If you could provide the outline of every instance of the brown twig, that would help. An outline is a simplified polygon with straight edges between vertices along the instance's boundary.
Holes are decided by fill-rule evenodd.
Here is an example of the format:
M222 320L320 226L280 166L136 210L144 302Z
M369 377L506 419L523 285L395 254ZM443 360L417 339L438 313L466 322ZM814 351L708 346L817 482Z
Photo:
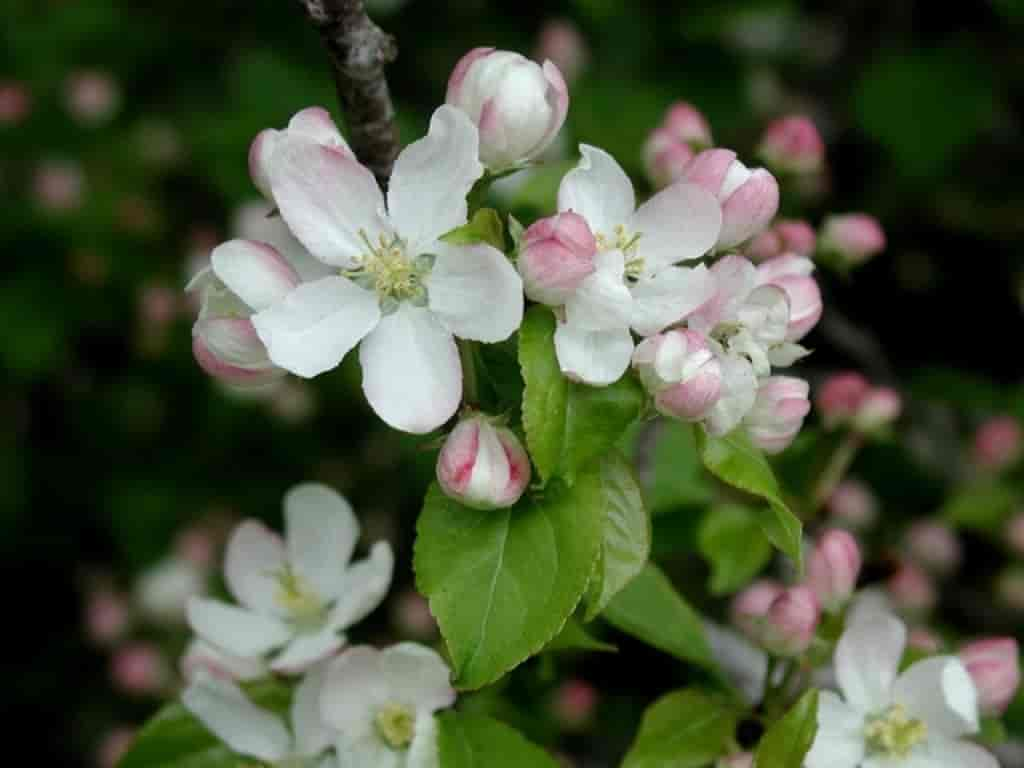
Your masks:
M386 65L397 59L398 48L394 38L383 31L367 16L362 0L299 0L309 19L320 33L330 56L337 90L349 132L350 145L359 160L372 171L382 187L386 186L399 146L395 114L384 70Z

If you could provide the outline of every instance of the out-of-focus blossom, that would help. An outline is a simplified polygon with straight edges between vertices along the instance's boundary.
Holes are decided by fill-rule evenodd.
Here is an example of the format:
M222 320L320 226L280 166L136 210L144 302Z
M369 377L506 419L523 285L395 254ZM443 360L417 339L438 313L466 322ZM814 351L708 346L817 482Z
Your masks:
M706 417L719 398L722 385L722 367L702 334L685 329L672 329L646 339L635 348L632 363L648 391L653 395L655 406L663 415L684 421L700 421Z
M681 179L687 167L698 152L711 146L713 142L710 127L702 113L692 105L685 102L677 102L669 107L661 124L651 132L645 144L644 151L645 166L650 180L655 187L661 188Z
M159 562L142 573L135 586L134 597L141 613L151 620L161 625L177 626L185 623L185 607L190 598L206 593L206 571L191 562L175 555Z
M1010 551L1019 557L1024 559L1024 512L1020 511L1011 517L1006 526L1006 541Z
M391 619L393 624L402 636L418 640L429 640L436 636L438 631L437 623L431 612L428 600L414 590L409 589L403 592L396 597L392 603L391 610Z
M140 158L149 166L157 168L166 168L178 161L184 153L182 138L178 130L174 125L159 118L150 118L142 121L135 130L135 141Z
M831 612L841 609L851 597L855 589L862 563L860 548L853 536L841 529L831 529L820 536L808 560L807 583L814 591L824 609Z
M932 581L924 571L911 561L902 561L896 571L888 580L886 586L895 607L901 612L916 616L925 614L931 611L939 599Z
M536 221L523 234L517 263L526 295L535 301L555 306L563 305L575 292L583 281L595 271L594 257L597 251L597 243L585 219L574 212L565 212Z
M809 386L805 380L786 376L772 376L761 380L754 404L742 421L752 441L767 454L777 454L786 449L796 437L811 406L808 398Z
M529 485L531 474L530 459L518 438L510 429L494 424L492 418L482 414L474 414L461 420L445 441L437 459L436 474L442 490L449 496L469 507L485 510L506 508L515 504Z
M108 646L123 637L129 628L131 620L129 603L126 596L108 587L101 587L92 591L86 596L85 611L85 623L89 638L95 645Z
M1024 440L1020 423L1015 418L1008 416L1000 416L985 421L977 430L974 436L972 456L976 465L990 471L999 471L1012 465L1021 457Z
M163 283L151 283L141 287L139 295L139 310L140 318L145 329L154 332L161 332L174 320L178 313L180 307L179 298L180 294L169 286Z
M784 254L791 253L801 256L810 256L814 253L816 242L816 234L808 222L801 220L779 220L770 228L762 232L752 239L744 249L744 253L755 262L761 262Z
M868 528L874 524L878 516L878 501L872 491L860 481L849 479L838 484L827 501L827 508L835 521L854 530L862 530Z
M819 249L823 252L839 259L840 264L849 267L860 266L885 249L886 237L879 222L872 216L860 213L828 216L825 220L818 238Z
M815 400L815 404L827 429L848 424L857 412L871 387L868 381L861 374L853 372L845 372L829 376L820 386Z
M1001 717L1013 699L1021 683L1021 675L1019 663L1019 649L1017 641L1011 637L994 637L975 641L963 647L958 654L977 688L980 709L983 714L994 717Z
M946 524L937 520L919 520L912 524L906 534L906 543L909 554L923 567L937 574L948 574L958 567L962 558L962 548L954 530Z
M785 173L798 174L814 173L820 171L824 165L825 147L821 136L813 122L807 116L793 115L774 120L766 129L758 149L759 156L769 168Z
M16 81L0 81L0 125L6 124L11 125L19 123L26 119L31 111L32 101L31 93L24 84Z
M784 589L772 602L765 617L761 642L765 648L776 655L787 656L796 656L807 650L814 638L820 617L820 607L814 591L809 587L801 585Z
M94 124L109 121L120 108L121 96L119 85L109 73L96 70L82 70L72 73L67 79L64 86L64 95L66 108L75 120L84 124Z
M552 713L561 727L567 730L578 730L584 728L592 721L599 699L598 693L594 686L585 680L577 679L572 679L562 682L553 693L551 704Z
M215 533L210 526L199 523L195 523L182 530L177 536L175 542L175 550L179 557L192 563L198 568L208 570L212 567L216 559L219 546Z
M808 258L794 254L784 254L761 263L758 267L758 282L763 285L774 285L784 291L789 303L789 320L786 333L786 340L790 342L798 342L816 326L821 317L823 309L822 297L817 282L811 275L814 269L814 263Z
M541 27L535 57L539 61L550 60L564 76L567 82L572 83L581 75L589 63L590 55L586 41L579 29L572 21L566 18L554 18L546 21Z
M240 682L255 680L268 675L270 670L260 659L244 658L232 655L213 645L198 638L192 638L179 663L180 671L183 679L188 682L192 682L204 674Z
M152 644L139 642L124 646L116 650L111 659L110 673L114 686L123 692L133 695L156 695L165 690L171 680L171 670L167 660L158 647Z
M893 389L886 387L874 387L869 390L862 399L852 420L853 428L865 434L870 434L888 427L898 419L902 411L902 397Z
M107 732L102 738L97 749L96 758L97 768L115 768L121 758L125 755L135 739L136 731L132 728L125 726L118 726Z
M943 646L942 639L929 629L925 627L916 627L909 630L907 641L908 647L928 654L932 654L940 652Z
M270 412L282 422L289 425L298 425L308 422L316 410L317 406L316 394L309 384L297 379L289 378L281 381L271 394L269 404Z
M38 205L45 210L58 213L69 212L79 208L83 200L85 188L85 178L80 167L74 162L49 160L44 162L35 170L32 184L33 194Z

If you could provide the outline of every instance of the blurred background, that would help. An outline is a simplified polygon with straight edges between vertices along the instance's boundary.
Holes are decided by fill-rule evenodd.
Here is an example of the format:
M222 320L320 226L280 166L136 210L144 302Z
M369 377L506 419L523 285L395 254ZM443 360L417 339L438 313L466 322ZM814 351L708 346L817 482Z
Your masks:
M291 380L274 393L240 399L217 386L191 359L190 330L195 310L182 288L218 242L262 225L246 166L247 145L262 127L281 127L301 107L319 104L339 114L324 52L296 2L145 3L128 0L5 0L0 15L0 418L0 546L8 581L10 650L3 661L16 719L43 726L32 748L38 765L103 766L132 729L172 695L187 634L180 619L182 594L216 583L217 550L233 520L254 515L280 526L279 500L288 486L312 478L331 484L353 500L367 539L390 538L398 556L393 596L355 640L435 639L431 618L411 590L410 549L418 502L431 477L433 456L424 446L384 429L363 402L355 359L314 382ZM706 114L718 145L736 148L747 161L770 120L794 112L810 116L827 142L827 167L811 180L786 187L783 208L818 224L826 211L867 211L881 219L888 249L850 279L825 280L829 317L811 337L810 376L851 367L902 390L909 402L903 440L864 452L856 467L893 517L932 514L947 496L969 436L986 418L1006 413L1024 419L1021 307L1024 293L1024 3L1014 0L944 4L898 0L855 2L584 0L557 2L375 0L371 12L401 47L389 77L405 142L422 134L457 59L472 46L492 45L557 60L571 80L571 108L561 152L541 171L502 190L503 202L526 219L551 211L557 182L581 140L609 149L644 189L644 142L673 100L688 100ZM645 703L679 673L677 665L622 640L620 657L539 659L515 679L499 707L536 740L572 756L575 765L610 765L622 755ZM1022 613L970 609L970 595L990 595L997 566L984 535L965 541L988 566L967 574L961 586L970 593L947 611L979 631L1020 632ZM692 556L692 524L656 524L658 554L678 558L676 574L706 579L707 567ZM659 665L650 691L637 688L637 665ZM800 479L800 450L782 467Z

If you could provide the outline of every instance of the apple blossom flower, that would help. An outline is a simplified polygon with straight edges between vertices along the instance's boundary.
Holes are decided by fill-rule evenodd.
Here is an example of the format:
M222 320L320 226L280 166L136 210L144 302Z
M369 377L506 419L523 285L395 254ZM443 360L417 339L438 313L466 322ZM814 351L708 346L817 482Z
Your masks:
M885 248L886 238L880 224L874 217L859 213L828 216L823 223L818 242L821 251L838 257L841 264L852 267L863 264Z
M994 637L979 640L968 644L960 650L958 656L965 666L978 692L980 710L984 715L1001 718L1013 699L1021 683L1021 675L1019 663L1019 649L1017 641L1011 637Z
M566 18L554 18L545 21L541 28L535 58L541 61L550 60L564 76L565 80L570 83L577 79L586 68L590 57L586 41L579 29L572 21Z
M804 174L820 171L824 163L825 147L818 129L808 117L799 115L791 115L774 121L766 128L758 150L759 155L769 167L785 173Z
M794 254L784 254L761 263L757 268L759 283L763 285L774 285L784 291L789 303L789 320L786 333L786 340L792 342L799 341L811 331L821 318L823 307L822 297L817 283L811 275L814 269L814 263L808 258Z
M319 665L309 672L296 689L291 704L289 724L279 715L253 704L237 684L224 678L200 673L182 693L182 702L185 708L235 754L277 766L301 766L311 768L337 768L338 762L329 752L335 733L324 723L320 710L320 701L325 681L326 665Z
M834 428L848 424L857 412L872 385L860 374L855 372L845 372L830 376L824 381L818 391L815 403L827 428Z
M269 668L260 658L245 658L233 655L199 638L192 638L179 661L179 668L182 678L191 683L203 674L240 682L246 682L259 679L269 674Z
M562 127L568 111L569 98L567 85L558 67L549 60L540 66L517 53L481 46L470 51L458 62L449 79L445 103L461 110L479 130L479 159L490 170L499 171L535 159L550 145Z
M820 610L817 598L813 590L803 584L782 590L771 603L765 615L761 631L761 643L771 653L781 656L797 656L807 650L814 638L820 617Z
M729 249L748 240L763 230L776 214L779 202L779 189L775 178L764 168L749 169L738 160L735 152L725 149L709 149L697 155L686 168L683 179L702 187L714 195L721 205L722 213L722 225L717 244L719 250Z
M745 356L725 351L722 347L712 340L711 345L715 351L721 371L721 387L718 398L708 412L704 422L707 431L714 436L723 436L737 427L755 404L758 390L758 381L754 367Z
M437 428L453 415L462 397L462 372L455 337L494 343L508 338L521 324L524 300L520 275L500 251L486 244L455 246L440 241L441 236L467 221L467 194L482 172L477 156L477 131L461 111L444 105L433 114L428 136L406 147L396 159L386 203L371 172L344 153L289 134L278 140L270 164L271 189L284 221L314 257L336 269L337 273L301 285L251 316L252 323L272 363L307 379L334 368L359 341L364 391L371 406L391 427L420 434ZM258 274L247 268L244 279L259 285Z
M822 606L826 611L835 612L842 608L849 600L855 590L862 563L862 557L859 545L854 537L844 530L833 529L827 531L820 536L808 560L807 583L815 592Z
M515 433L506 427L495 424L493 419L483 414L474 414L462 419L446 439L437 459L436 474L440 486L447 495L465 505L475 509L486 510L506 508L515 505L529 484L531 473L530 459Z
M937 520L918 520L911 525L906 534L907 551L920 565L937 574L948 574L959 566L962 556L960 541L950 526Z
M392 577L393 559L391 548L385 541L376 543L368 559L349 565L359 534L359 524L346 500L331 489L319 484L305 484L294 487L283 497L287 532L284 540L255 520L244 521L233 531L226 548L224 574L228 589L241 605L237 606L213 599L194 598L188 602L188 621L197 636L234 656L260 659L273 652L272 671L293 674L334 653L345 643L341 632L370 613L382 601Z
M854 415L852 421L853 428L862 433L871 433L876 432L889 426L899 418L902 410L902 398L894 389L887 387L873 387L864 396L860 402Z
M585 219L574 212L564 212L538 221L525 230L521 241L518 264L526 295L534 301L555 306L563 305L577 289L582 281L595 271L594 258L597 251L597 243Z
M109 73L95 70L83 70L72 73L66 80L64 97L66 106L71 115L80 123L95 124L109 120L116 112L120 105L121 96L118 84Z
M853 529L862 529L870 527L877 520L878 512L878 500L867 486L855 479L848 479L838 484L827 501L828 510L836 522Z
M704 337L697 332L679 328L675 328L645 339L634 350L632 362L647 390L654 398L655 407L665 416L685 421L699 421L704 419L718 400L722 385L722 371L721 364Z
M436 768L439 763L435 712L454 703L456 695L449 682L450 670L440 656L429 648L411 643L403 643L381 650L365 646L351 647L329 665L320 701L322 716L327 725L336 732L335 747L347 766L388 766L392 768Z
M791 252L800 256L810 256L814 253L816 244L816 234L810 224L803 220L779 220L773 226L754 237L744 249L744 253L755 262L761 262Z
M933 609L938 599L934 584L927 574L912 561L903 561L886 583L887 590L896 608L905 613L915 615L925 614Z
M709 251L718 235L722 215L713 197L697 186L681 182L664 189L637 210L633 187L627 175L611 156L596 147L581 145L581 162L562 179L557 199L560 212L575 212L585 219L597 242L596 269L565 303L564 321L560 322L555 335L556 352L562 371L567 377L594 385L606 385L618 380L628 367L634 347L630 327L642 336L652 335L681 320L705 303L713 295L714 285L706 266L687 268L674 266L677 262L698 259Z
M31 111L32 101L30 91L23 83L16 81L0 81L0 124L16 124L25 119Z
M158 647L150 643L136 642L117 649L111 658L110 671L112 682L119 690L132 695L155 695L164 690L171 681L171 668Z
M192 562L177 556L169 556L143 571L134 587L134 598L142 614L150 620L161 625L172 626L184 625L186 619L186 605L192 597L205 594L207 590L207 575L205 569L198 567Z
M1024 434L1018 421L1010 416L999 416L987 420L979 426L974 435L972 453L974 463L986 470L999 471L1012 465L1021 457L1024 446Z
M808 398L809 386L807 382L799 378L784 376L772 376L762 380L759 385L754 403L749 412L744 416L743 423L753 443L769 454L777 454L789 446L796 437L811 406Z
M906 626L894 617L878 614L848 624L835 649L835 670L842 697L828 691L820 692L817 735L804 763L807 768L912 768L998 768L995 760L987 751L963 738L979 731L977 692L961 660L948 655L920 660L898 675L899 664L906 642Z

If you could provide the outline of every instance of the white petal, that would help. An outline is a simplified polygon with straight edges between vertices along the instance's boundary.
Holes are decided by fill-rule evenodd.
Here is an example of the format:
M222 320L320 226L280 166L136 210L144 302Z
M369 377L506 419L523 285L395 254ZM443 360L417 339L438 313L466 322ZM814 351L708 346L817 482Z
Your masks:
M594 261L596 270L583 280L572 297L567 301L565 306L567 322L576 328L591 331L620 329L628 326L633 316L632 295L624 280L625 262L623 252L615 250L597 254Z
M855 768L864 757L865 747L863 734L864 716L848 707L835 693L824 691L819 694L818 717L818 730L812 748L803 761L806 768Z
M590 331L579 329L566 323L560 323L555 333L556 354L563 374L572 379L596 386L608 385L618 380L628 369L634 346L632 336L628 328L603 331Z
M406 768L439 768L440 764L436 719L431 715L422 715L416 719L414 736L408 750L406 761Z
M229 653L246 658L259 656L288 642L292 634L291 629L281 620L270 616L258 614L217 600L202 598L191 598L187 606L187 615L189 624L195 633L208 642L220 647Z
M359 524L348 501L332 489L321 484L302 484L289 490L284 498L284 505L289 563L300 576L309 582L324 600L333 600L343 587L345 571L354 551L359 535Z
M270 215L273 209L266 201L260 200L243 204L236 211L233 217L232 230L236 237L265 243L276 249L292 266L303 282L318 279L332 273L333 269L313 257L291 232L279 214Z
M182 676L187 682L191 682L204 674L242 682L255 680L268 675L268 670L261 658L246 658L233 655L214 645L196 637L191 640L179 663Z
M309 667L334 655L345 644L345 637L341 635L332 627L326 627L318 632L298 634L292 640L273 660L270 667L275 673L292 675L304 673Z
M351 155L351 150L327 110L321 107L311 107L302 110L294 115L288 123L288 132L300 135L320 144L341 150L344 154Z
M443 105L436 110L431 118L428 135L409 145L398 155L389 184L388 205L390 219L397 232L407 240L412 249L431 243L444 233L467 222L467 195L484 170L478 159L479 140L477 130L466 114L453 106Z
M605 151L582 143L579 148L582 156L577 167L567 173L561 181L558 193L558 208L560 212L573 211L585 218L595 234L600 233L612 238L614 226L626 223L635 211L635 196L632 184L620 165Z
M787 367L811 354L811 350L808 349L799 344L788 342L784 342L771 347L768 351L767 356L772 367Z
M203 676L184 691L182 701L185 707L234 752L263 761L275 762L288 756L291 749L291 737L284 723L275 715L252 704L238 686L226 680Z
M329 664L320 699L321 714L326 724L339 732L346 742L354 744L373 734L373 721L375 708L389 701L390 691L381 669L381 652L369 646L355 646L349 648L336 659Z
M706 418L707 430L713 435L720 436L727 434L739 425L745 415L750 411L756 399L757 381L752 364L746 359L732 354L718 355L722 373L722 386L720 396Z
M912 768L999 768L999 763L993 755L980 746L966 741L935 739L929 738L921 756L930 761L918 767L916 763Z
M868 713L883 708L891 703L891 690L905 645L906 627L902 622L891 616L873 614L847 626L837 645L835 656L835 664L837 680L847 702L858 712Z
M457 348L451 333L443 327L428 309L414 307L405 303L396 312L382 318L379 324L366 338L360 348L360 360L363 371L363 390L371 406L386 423L399 430L412 433L426 433L440 426L456 412L462 395L462 373Z
M654 196L638 209L627 226L628 231L640 234L637 249L638 256L643 258L645 271L652 273L668 265L700 258L711 250L718 238L722 221L721 209L715 197L697 185L684 182L677 182Z
M231 594L244 606L257 612L274 615L277 611L275 596L278 585L277 574L283 569L285 557L285 548L280 536L258 521L248 520L241 522L233 531L226 546L224 572L226 584Z
M910 715L924 721L929 728L929 732L951 738L955 738L977 732L979 728L977 694L973 683L963 664L955 656L929 658L918 661L898 677L893 688L893 701L904 705Z
M394 559L390 544L382 541L373 546L369 557L352 565L345 573L343 588L331 611L327 624L337 630L345 629L364 618L377 607L386 595L393 575Z
M766 347L782 343L785 339L790 316L789 301L785 291L773 285L764 285L753 290L738 310L738 321L747 328L758 343Z
M716 284L706 266L700 265L694 268L666 267L651 278L641 278L632 288L633 308L631 325L640 336L652 335L682 320L714 296Z
M323 720L320 709L320 698L326 678L327 664L322 664L311 669L296 689L292 702L291 715L295 744L295 750L298 755L307 756L317 755L328 748L336 736Z
M344 268L352 268L354 259L367 251L364 238L375 244L380 235L391 231L385 217L383 198L374 176L356 161L338 150L325 147L303 138L284 137L280 140L272 158L270 176L274 198L288 227L313 255L325 263Z
M438 243L436 250L436 260L427 280L429 308L449 331L457 337L492 343L506 339L521 326L524 304L522 280L515 268L501 252L486 244L457 247Z
M220 245L211 252L211 268L224 285L255 311L264 309L283 299L299 283L299 276L292 267L273 247L257 241L236 239Z
M310 378L334 368L359 341L376 327L380 318L379 302L375 293L362 289L342 276L333 276L300 285L282 301L268 309L253 315L252 321L273 362L279 366L302 377Z
M386 744L372 732L356 742L343 735L336 740L337 759L339 768L407 768L407 754L393 749Z
M414 643L401 643L383 650L380 661L381 669L394 700L411 708L418 713L431 713L454 704L456 694L450 683L450 669L440 656L430 648Z

